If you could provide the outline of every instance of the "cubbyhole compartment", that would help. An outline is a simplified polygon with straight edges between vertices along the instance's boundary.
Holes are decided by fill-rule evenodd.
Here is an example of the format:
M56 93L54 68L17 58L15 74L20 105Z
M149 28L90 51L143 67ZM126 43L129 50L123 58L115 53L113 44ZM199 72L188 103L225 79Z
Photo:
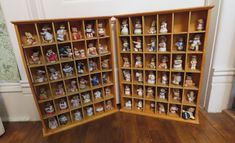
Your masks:
M66 63L62 63L63 77L66 78L70 78L75 76L76 74L75 65L74 67L74 62L64 62Z
M160 70L164 70L168 71L170 68L170 56L171 58L170 54L158 54L158 57L157 64L158 62L157 67L158 65L157 69Z
M25 47L24 52L26 59L28 65L39 65L44 63L43 57L41 52L40 47L35 47L33 48L26 48Z
M163 102L157 102L157 106L156 113L157 114L162 116L167 115L168 109L168 104Z
M92 87L100 87L102 84L102 79L100 73L96 73L98 74L93 74L89 77L92 78L90 80Z
M141 111L139 112L143 111L144 107L144 101L139 99L134 99L134 103L133 107L134 105L134 110L138 112Z
M133 78L133 82L138 84L142 84L144 80L144 71L142 70L135 70L133 71L134 77Z
M154 100L156 97L155 98L156 94L156 87L152 86L145 86L145 99Z
M85 22L85 34L87 39L90 39L98 37L97 36L96 21L97 20L88 20L86 21Z
M157 87L157 100L163 102L167 102L169 98L169 92L168 88L164 87Z
M204 31L206 30L207 14L207 10L203 11L192 11L191 14L190 28L190 32L200 31ZM200 24L199 23L204 25L198 29L198 24ZM202 21L198 19L203 19Z
M127 52L130 52L131 51L131 47L130 38L128 37L122 37L121 39L120 37L118 41L120 46L119 48L120 48L122 53L125 52L123 53Z
M107 112L113 110L115 106L114 103L115 105L114 100L115 99L108 99L110 100L106 100L105 103L105 111Z
M83 40L85 36L84 35L83 22L82 20L80 21L70 21L70 27L72 40L75 41Z
M169 107L168 115L173 117L178 118L181 116L181 105L179 104L170 104Z
M95 58L90 58L89 60L88 67L89 65L88 69L89 67L89 71L90 73L99 72L101 70L100 67L100 61L99 57Z
M184 90L184 94L183 103L187 105L196 106L197 102L198 95L198 91L196 90Z
M131 96L130 98L123 97L123 104L122 104L124 109L128 110L132 110L134 106L132 100Z
M59 80L62 79L62 76L60 64L57 64L53 65L47 66L48 75L50 80L53 81Z
M56 116L52 117L51 117L47 119L44 119L44 123L48 129L53 130L59 128L59 123Z
M112 70L112 60L111 56L107 55L108 56L102 56L101 59L101 69L104 70Z
M168 86L169 84L169 72L161 71L157 73L157 84L163 86Z
M71 46L71 44L70 43L67 43L63 44L59 44L58 47L60 58L61 62L62 61L72 60L73 56L73 52Z
M156 106L154 101L145 101L145 112L153 114L155 113L155 108Z
M172 52L176 53L177 52L182 53L180 52L184 52L186 51L187 43L187 34L174 34L173 37L173 41Z
M167 34L172 32L172 15L170 12L169 14L167 13L163 14L159 14L158 17L159 18L158 23L159 21L158 26L158 33L163 34Z
M73 121L77 122L83 120L83 114L82 109L77 109L72 111L72 115Z
M196 119L195 115L196 109L196 107L188 106L183 106L182 115L181 117L185 120L195 120Z
M170 52L171 50L171 35L162 35L158 36L158 49L157 49L159 53Z
M195 34L190 34L189 36L188 51L191 52L200 52L204 51L204 43L205 37L204 33L193 33Z
M99 50L98 47L99 47L98 42L97 40L91 40L87 41L87 56L90 57L97 57L99 55L98 50Z
M112 84L113 82L113 77L112 72L102 72L102 83L103 85Z
M42 101L44 101L51 98L52 97L49 86L47 83L46 85L36 86L35 89L37 98L39 102Z
M58 119L61 126L65 126L71 123L71 120L69 112L68 112L66 113L65 113L58 115Z
M43 83L48 81L48 80L45 68L43 65L42 67L38 67L32 68L30 69L31 73L31 78L33 79L33 83L35 84L39 83L37 84Z
M156 54L144 54L145 59L144 57L145 61L144 59L145 64L144 62L145 69L149 69L156 70L157 64L157 60L156 56L157 58Z
M105 98L115 97L114 96L114 94L115 90L113 85L109 86L106 86L102 89L104 89L104 94Z
M59 82L51 83L52 93L53 95L58 97L63 96L66 94L65 89L64 83L61 81Z
M43 118L46 118L54 116L56 113L56 111L54 105L52 101L46 101L48 102L40 103L39 106L40 110L43 116Z
M132 37L131 38L131 47L133 52L135 53L139 53L143 52L143 40L142 36L134 36Z
M185 68L185 54L173 54L172 57L172 70L177 71L183 71Z
M174 13L174 27L173 25L174 29L174 33L187 32L188 30L189 14L189 12L177 12L179 13Z
M142 69L143 67L143 54L133 54L132 57L133 64L132 67Z
M84 107L83 106L84 115L86 119L90 118L90 117L94 116L94 109L92 105Z
M182 72L171 72L171 77L170 86L175 87L183 87L184 73Z
M187 55L186 70L189 71L195 72L199 72L201 71L202 59L202 55L200 54L189 54Z
M44 46L42 47L44 55L45 60L48 64L52 64L58 62L58 53L56 45L51 45L47 46Z
M55 28L56 38L57 42L66 42L70 40L69 34L68 23L69 22L58 22L54 23Z
M130 54L124 53L126 54L122 53L121 52L121 57L123 59L120 59L119 63L120 61L120 66L123 68L131 68L131 58Z
M69 96L69 100L70 108L72 109L76 109L81 107L81 99L79 94L77 94L75 95Z
M118 32L118 35L125 36L129 35L130 33L130 25L129 18L127 17L122 17L124 18L120 18L117 22L118 29L119 29L121 30L116 32Z
M70 79L65 81L67 93L70 93L68 94L78 92L78 87L77 80L75 77L74 79Z
M21 40L22 46L24 47L33 46L39 44L39 40L37 34L35 26L35 24L20 24L22 25L18 25L19 32Z
M144 34L150 34L148 35L155 34L156 34L157 30L157 15L148 15L150 16L145 16L144 19Z
M100 101L104 98L103 95L102 88L98 88L98 89L93 90L93 95L94 97L93 98L95 102L99 102Z
M66 97L63 97L55 100L55 105L58 112L59 110L59 113L63 113L69 111L69 107L68 102Z
M82 76L78 78L79 86L79 88L82 92L82 90L86 90L90 88L91 86L89 80L89 76Z
M87 60L79 60L75 62L77 63L76 64L77 72L79 76L85 74L87 74L88 73Z
M125 70L122 70L121 82L130 83L131 83L132 80L131 77L132 79L131 70L123 69Z
M146 71L145 72L144 80L145 84L150 85L155 85L157 80L156 71L150 70Z
M138 17L131 17L131 23L130 21L131 25L131 31L132 35L142 35L143 33L143 26L142 17L140 16Z
M98 51L100 55L103 55L111 53L111 48L110 47L111 43L110 45L110 39L99 39Z
M132 96L132 88L131 84L123 84L122 87L122 93L120 93L124 96Z
M97 115L101 114L105 112L105 109L104 102L100 102L98 103L97 103L93 106L95 106L95 110L96 114Z
M143 100L144 96L144 86L142 85L134 85L133 88L134 88L133 91L134 92L133 95L137 98L142 98Z
M81 93L82 103L85 107L86 106L92 104L92 100L93 102L92 97L92 93L89 91Z
M170 101L174 103L181 103L182 101L183 95L182 97L183 91L184 90L177 88L171 88L170 91Z
M83 41L78 41L80 42L75 42L71 43L73 44L74 57L77 59L83 59L87 57L87 51L85 46L85 42Z
M144 39L145 37L144 44L144 52L153 52L153 53L157 51L157 37L155 36L145 36Z
M200 74L198 73L187 73L185 78L184 87L186 87L192 89L198 89L200 80Z
M54 32L55 32L53 28L52 23L48 23L50 22L46 23L38 23L37 26L38 32L40 36L41 45L42 44L50 44L55 42L55 37Z
M98 31L97 29L98 33L98 36L101 37L106 37L110 35L110 34L109 19L99 19L98 22Z

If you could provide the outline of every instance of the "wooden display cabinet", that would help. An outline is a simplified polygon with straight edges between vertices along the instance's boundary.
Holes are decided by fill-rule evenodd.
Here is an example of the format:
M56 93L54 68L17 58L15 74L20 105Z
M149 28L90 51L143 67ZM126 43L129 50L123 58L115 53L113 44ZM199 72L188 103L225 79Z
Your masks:
M210 15L212 6L195 8L164 11L123 15L116 16L116 37L118 52L120 89L121 103L121 111L131 113L180 121L194 123L199 123L198 113L200 96L201 92L203 72L203 68L205 60L205 53L207 46L208 32ZM189 120L183 119L182 114L190 107L195 108L194 114L195 118L194 120L188 119ZM138 40L139 38L141 41L142 50L136 51L134 42ZM131 81L125 81L123 71L128 70L131 76ZM136 21L140 21L141 26L136 29L140 29L143 31L138 34L134 34L136 23ZM155 74L155 83L153 84L148 83L149 73ZM143 67L136 67L136 57L142 57ZM143 83L137 81L136 75L137 71L143 73ZM126 22L129 33L122 35L122 24ZM198 20L203 18L204 26L201 30L197 30ZM197 47L195 47L193 41L191 41L199 37L201 44ZM125 86L129 85L131 91L131 95L125 95ZM179 55L182 60L182 69L177 68L177 63L181 62L174 59L179 59ZM137 90L140 86L143 90L143 97L138 96ZM160 31L162 23L166 22L167 31ZM127 58L130 64L130 67L124 67L124 58ZM162 82L162 75L166 75L168 81L165 85ZM138 109L138 101L143 101L143 108ZM148 89L155 95L148 98ZM125 49L125 44L130 46L130 50L129 51ZM152 59L154 64L150 67L150 63ZM155 43L151 45L151 40L155 40ZM150 28L155 29L155 32L154 30L150 32ZM191 59L196 59L196 66L194 61ZM160 42L165 41L165 45ZM188 77L189 75L192 80L192 82ZM188 86L187 83L193 86ZM125 39L127 42L123 43Z

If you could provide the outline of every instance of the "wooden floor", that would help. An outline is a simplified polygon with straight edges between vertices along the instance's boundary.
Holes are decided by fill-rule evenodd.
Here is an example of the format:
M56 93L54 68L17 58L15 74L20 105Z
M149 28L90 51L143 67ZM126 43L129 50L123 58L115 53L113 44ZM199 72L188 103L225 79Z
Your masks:
M233 120L223 113L215 114L208 114L205 112L200 112L200 125L196 125L184 123L141 116L134 115L125 113L117 113L112 115L84 125L76 127L71 130L60 133L44 138L42 136L41 126L39 122L11 123L5 123L6 128L7 132L0 138L0 143L235 143L235 123Z

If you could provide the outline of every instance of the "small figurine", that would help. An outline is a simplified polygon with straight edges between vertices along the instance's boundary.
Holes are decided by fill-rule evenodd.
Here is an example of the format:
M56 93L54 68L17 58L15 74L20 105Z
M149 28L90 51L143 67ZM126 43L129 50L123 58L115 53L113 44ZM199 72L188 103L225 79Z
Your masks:
M185 111L184 109L182 112L182 118L186 120L191 119L191 120L195 120L194 111L195 113L195 108L191 107L190 107Z
M46 53L47 62L52 63L57 61L57 56L55 52L54 53L52 49L48 49Z
M160 33L167 33L168 31L167 27L167 23L164 19L161 23L160 29Z
M54 109L53 105L49 102L48 101L45 105L45 108L44 108L47 115L49 115L53 114L55 110Z
M137 103L137 108L138 110L142 110L143 108L143 101L139 100Z
M147 44L149 52L155 52L156 50L156 40L153 36L151 39L151 42L148 44Z
M64 87L63 89L63 84L59 84L58 83L57 88L55 92L57 96L61 96L65 94Z
M86 89L88 85L87 86L88 82L85 78L81 77L79 81L79 87L81 90Z
M158 106L158 113L161 114L162 114L166 113L164 105L161 103L159 103Z
M85 31L86 33L87 38L93 38L95 35L95 30L93 29L93 25L91 24L87 24L86 27Z
M104 29L104 24L102 23L98 23L98 33L100 37L102 37L106 35L105 28Z
M39 99L42 100L48 99L48 97L46 89L44 87L40 87L39 90Z
M104 111L104 107L102 105L98 105L97 107L96 105L96 112L99 112L97 113L102 112Z
M67 116L65 115L60 115L59 118L60 125L66 125L68 122L69 121Z
M97 75L94 75L91 79L92 86L96 86L99 85L99 79Z
M52 117L48 119L48 125L49 129L55 129L59 126L58 125L57 121L55 117Z
M190 87L195 86L195 83L193 82L192 75L188 75L186 76L185 85L186 87Z
M105 96L110 96L111 94L111 89L108 87L107 87L103 90L105 90Z
M156 21L154 19L151 23L151 26L148 31L149 34L155 34L156 32Z
M109 52L108 49L107 45L105 45L99 44L99 53L101 54L105 54Z
M89 62L89 70L90 72L94 72L94 71L98 70L97 65L98 64L91 59Z
M182 66L183 60L182 59L182 55L176 55L176 59L175 57L173 67L175 70L182 70Z
M161 83L162 84L168 84L168 77L166 72L162 72Z
M108 101L107 100L105 105L107 105L105 107L106 111L114 109L113 108L112 102L113 101L109 100Z
M105 84L109 83L109 77L107 73L103 73L102 76L102 80L103 84Z
M89 56L97 56L98 55L97 50L93 43L89 43L88 45L87 54Z
M70 92L77 92L78 88L77 89L77 84L75 80L72 80L70 83L68 90Z
M84 49L79 49L75 47L74 48L74 53L75 57L82 59L80 58L86 58L85 51Z
M32 64L41 64L40 57L40 55L39 50L33 49L32 51L31 60Z
M167 47L166 41L167 43L167 38L164 36L160 36L160 43L158 45L159 47L159 51L162 52L166 52L167 50L166 45Z
M55 67L52 66L48 68L50 72L50 80L57 80L61 78L62 77L59 71L56 70Z
M140 71L136 71L136 75L135 73L136 77L136 80L141 83L143 82L143 73Z
M45 74L46 72L43 70L38 70L36 71L35 82L38 83L45 82L47 80Z
M175 105L171 105L170 110L170 111L172 114L176 114L179 110L179 108Z
M155 84L155 76L154 72L150 71L148 75L147 82L149 84Z
M71 105L72 107L76 107L80 106L80 101L79 96L75 95L77 96L73 96L71 100L70 99Z
M173 99L179 101L181 100L180 94L180 90L178 89L173 89Z
M122 51L126 51L126 52L130 51L130 48L128 40L125 38L123 38L122 41L123 41L122 45L123 45Z
M102 69L110 69L109 61L111 60L108 59L104 59L103 61L102 59L101 65Z
M197 64L197 56L193 55L190 62L191 66L190 69L192 70L196 70Z
M65 41L65 36L67 36L67 30L66 30L64 25L62 23L57 31L57 40L61 42Z
M153 87L148 87L147 89L147 93L146 97L149 98L154 98L154 91Z
M204 20L202 19L198 19L197 22L197 28L195 28L199 31L205 30L204 29Z
M124 94L128 96L132 95L131 94L131 89L129 85L125 85Z
M72 51L72 49L68 46L63 46L59 47L59 52L61 57L64 58L71 58L73 54Z
M125 103L125 107L128 109L131 109L132 108L132 104L131 100L127 100Z
M33 35L29 32L25 32L26 41L27 45L35 45L37 43L36 40Z
M67 102L63 99L60 99L59 106L60 110L64 110L68 108Z
M98 90L94 92L95 99L101 99L102 97L102 92L99 90Z
M173 78L172 83L176 85L180 85L181 81L182 81L182 77L180 73L175 73L174 75L173 73Z
M183 38L181 36L175 44L177 47L177 51L182 51L184 49L184 45Z
M157 66L161 69L167 69L168 67L167 63L168 61L168 57L167 56L163 56L161 59L161 63Z
M155 59L156 58L152 57L149 64L148 65L149 68L154 69L156 68L156 64Z
M142 86L139 86L136 90L138 96L142 97L143 95L143 90Z
M52 35L49 31L52 29L48 26L46 25L42 27L42 32L40 34L42 38L41 38L43 43L52 43L53 41L53 33Z
M88 107L86 108L87 116L93 116L94 112L93 114L93 108L92 107Z
M142 27L140 19L136 19L135 21L134 28L134 34L138 34L136 35L142 34Z
M128 35L129 34L128 23L127 19L126 19L122 21L121 30L121 35Z
M78 121L82 120L82 114L78 109L74 114L74 120Z
M82 35L81 32L80 30L79 32L77 27L72 27L71 29L73 40L77 40L82 39Z
M84 63L80 62L78 62L77 65L77 70L79 71L76 71L80 74L84 74Z
M130 64L129 59L128 57L123 57L123 67L126 68L130 68Z
M123 70L123 75L124 79L126 82L130 82L131 80L131 74L129 70Z
M140 37L137 37L136 41L133 41L134 45L134 51L137 52L141 52L142 50L142 41Z
M200 40L200 35L195 35L193 39L193 40L188 41L191 43L190 48L190 50L195 51L199 51L200 45L202 45L201 41Z
M63 71L66 77L73 76L74 69L73 68L73 67L66 63L63 68Z
M138 55L138 56L135 57L136 61L135 59L135 68L142 68L143 66L142 57Z
M161 88L160 90L159 97L161 99L166 99L167 90L165 88Z
M193 92L195 91L189 91L187 94L187 98L190 103L193 103L195 101L196 97L195 93Z
M83 95L82 93L83 101L85 104L91 102L91 98L89 93L84 93Z

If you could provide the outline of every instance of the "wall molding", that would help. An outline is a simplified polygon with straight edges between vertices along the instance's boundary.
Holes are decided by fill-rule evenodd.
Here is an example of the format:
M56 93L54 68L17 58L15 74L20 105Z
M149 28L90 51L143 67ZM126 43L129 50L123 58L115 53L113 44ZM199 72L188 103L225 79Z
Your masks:
M6 83L8 82L4 83L0 83L0 93L14 93L18 92L17 93L19 92L23 94L25 96L31 96L32 94L31 89L29 85L28 81L19 81L21 82L16 82L8 83L10 82Z
M213 76L235 76L235 68L213 68Z

